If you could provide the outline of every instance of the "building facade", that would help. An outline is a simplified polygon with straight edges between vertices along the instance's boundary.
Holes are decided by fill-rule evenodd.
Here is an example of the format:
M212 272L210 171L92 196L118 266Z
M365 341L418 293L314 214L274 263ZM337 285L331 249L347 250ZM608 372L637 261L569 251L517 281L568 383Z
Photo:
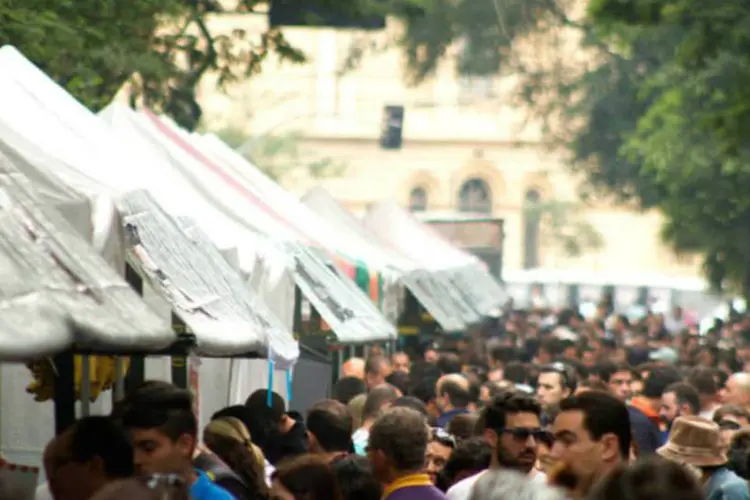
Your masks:
M392 32L369 34L346 31L296 28L284 30L289 40L307 53L309 63L296 66L268 60L260 74L221 93L207 77L200 94L206 128L211 130L236 129L250 136L298 131L304 149L345 166L345 172L334 178L312 178L304 168L291 173L282 181L287 188L299 194L320 183L349 210L362 212L372 203L389 198L415 210L480 212L505 219L504 268L509 269L540 267L559 269L586 269L607 272L650 272L686 276L698 275L696 258L677 258L660 240L661 219L657 213L645 213L603 202L585 204L578 215L601 236L601 245L574 257L550 235L555 231L527 209L530 203L563 202L578 206L580 181L567 168L562 153L543 147L541 127L527 120L529 114L511 103L512 78L458 78L452 64L446 63L432 79L416 87L406 86L401 55L398 49L380 49ZM384 107L393 105L405 107L402 148L388 151L380 146ZM263 16L223 15L212 20L213 29L263 31ZM356 67L350 67L351 54L363 47L371 47Z

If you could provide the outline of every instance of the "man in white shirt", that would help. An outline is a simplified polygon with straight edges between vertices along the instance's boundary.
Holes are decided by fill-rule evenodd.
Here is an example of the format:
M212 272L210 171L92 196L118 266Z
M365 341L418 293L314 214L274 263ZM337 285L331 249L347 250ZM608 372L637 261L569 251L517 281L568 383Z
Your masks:
M482 412L480 419L484 425L483 436L494 450L490 469L510 469L523 473L535 481L546 481L544 474L536 471L534 467L537 457L536 449L537 445L536 439L543 433L540 420L541 408L531 395L518 393L503 393L494 397L490 403ZM455 484L448 490L447 495L451 500L468 500L474 486L484 472L480 472Z

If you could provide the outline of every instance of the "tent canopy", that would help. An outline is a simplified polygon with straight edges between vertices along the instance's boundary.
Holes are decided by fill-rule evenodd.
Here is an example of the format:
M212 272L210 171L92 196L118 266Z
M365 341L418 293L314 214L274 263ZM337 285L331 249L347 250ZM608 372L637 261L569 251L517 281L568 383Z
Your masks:
M287 259L288 269L297 285L331 327L339 341L346 343L363 343L395 338L395 330L362 294L354 294L301 241L301 236L271 207L265 204L256 193L206 154L200 151L192 140L187 140L184 132L148 112L138 113L121 106L113 105L103 112L115 129L128 137L134 146L148 149L152 155L163 159L160 163L169 163L215 210L238 225L241 232L252 233L259 231L268 235L275 241L274 245ZM250 264L242 256L244 249L240 244L240 262L244 269ZM343 321L339 311L347 311Z
M173 276L159 274L159 282L150 281L196 336L199 354L214 355L265 353L270 339L257 324L229 314L233 306L221 303L227 299L220 295L212 296L212 315L204 315L199 322L193 308L196 289L202 289L204 299L210 292L226 289L220 282L230 278L212 274L196 276L199 282L184 280L185 275L198 270L188 268L177 271L178 264L193 262L187 257L195 252L186 238L177 238L176 223L159 210L145 213L135 211L125 196L146 184L159 184L162 179L154 178L160 170L130 149L118 139L109 127L27 60L13 47L6 46L0 49L0 102L4 111L0 117L0 138L31 163L35 157L55 160L34 165L50 178L84 192L93 191L98 195L95 200L93 241L109 248L123 260L126 252L126 236L137 218L141 237L138 252L128 246L134 268L158 268L163 274L171 268ZM116 198L119 213L105 213L106 204L100 203L101 213L96 211L96 201ZM158 235L169 234L176 237L167 243ZM149 226L152 238L146 228L147 223L163 225L157 228ZM171 245L168 256L159 245ZM170 283L170 290L162 285L165 280ZM193 200L185 199L183 203L189 206ZM151 261L141 259L145 254Z
M56 353L74 345L78 348L107 353L151 352L165 349L177 339L167 322L158 318L134 292L81 237L62 216L36 196L31 185L7 156L0 154L0 261L2 306L0 312L0 360L7 361L29 360Z

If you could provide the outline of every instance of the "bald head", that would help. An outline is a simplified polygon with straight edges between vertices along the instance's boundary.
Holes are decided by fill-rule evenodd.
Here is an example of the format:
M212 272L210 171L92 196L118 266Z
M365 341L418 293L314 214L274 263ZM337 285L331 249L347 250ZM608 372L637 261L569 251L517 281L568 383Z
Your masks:
M346 377L354 377L364 381L365 377L365 360L361 358L353 357L346 361L342 366L341 374L341 378Z
M456 373L452 374L444 375L439 378L435 386L436 390L436 394L440 394L442 386L445 382L451 382L456 384L460 386L463 390L468 391L470 390L470 383L468 379L461 374Z
M735 405L750 409L750 374L743 372L736 373L730 377L726 384L726 390L723 396L724 404Z

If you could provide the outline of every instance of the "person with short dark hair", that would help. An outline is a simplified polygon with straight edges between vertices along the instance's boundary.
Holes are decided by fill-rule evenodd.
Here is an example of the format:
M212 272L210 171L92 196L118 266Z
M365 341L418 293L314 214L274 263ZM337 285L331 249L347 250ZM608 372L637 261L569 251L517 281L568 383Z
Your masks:
M307 432L302 416L293 412L287 412L284 399L277 392L271 392L271 404L268 403L268 389L259 389L250 395L245 404L252 417L253 425L249 429L251 435L270 463L275 465L283 459L302 454L307 452Z
M437 419L440 413L436 401L436 386L439 376L428 376L418 380L411 391L411 395L422 401L425 405L432 419Z
M336 400L325 400L315 403L307 412L307 427L309 438L309 448L311 453L319 454L331 461L352 451L352 418L347 407Z
M110 417L92 416L79 420L59 436L51 441L45 453L45 470L53 498L63 498L67 500L86 500L110 483L133 476L134 472L133 457L133 449L125 431Z
M700 396L697 390L689 384L682 382L676 382L667 387L662 395L662 403L660 411L660 416L662 420L667 426L667 433L676 418L680 416L693 416L699 414L701 406Z
M453 352L441 352L437 361L437 367L439 368L441 375L460 374L462 371L462 365L459 355Z
M443 469L443 473L438 477L438 485L442 490L447 491L455 484L479 473L487 469L491 464L493 452L492 448L484 438L480 437L474 437L458 443L456 448L451 454Z
M392 407L407 407L417 411L422 414L427 421L431 420L430 419L430 415L428 410L426 406L422 401L415 397L411 396L402 396L394 401L392 404Z
M385 378L385 382L397 388L403 394L407 394L409 391L411 383L410 377L408 373L401 371L394 371Z
M356 396L367 392L367 387L364 381L355 377L345 377L340 379L334 384L333 391L334 399L335 399L346 405Z
M189 485L191 498L198 500L233 500L232 495L211 481L205 472L193 467L193 457L198 441L197 420L193 412L193 401L190 391L167 384L144 385L129 395L121 416L124 427L130 432L134 451L134 463L137 472L141 474L172 474L178 476Z
M536 394L545 416L542 420L545 425L549 420L546 414L554 410L562 399L570 396L575 392L577 385L577 377L574 371L571 367L559 362L555 362L541 367L538 373Z
M425 453L429 440L428 429L421 414L408 408L393 408L382 414L374 423L371 429L368 450L368 457L373 467L374 476L384 485L383 500L445 500L445 495L433 485L428 475L422 472L425 464Z
M683 500L701 500L705 498L699 483L686 467L658 458L652 458L647 460L642 460L630 465L622 464L596 486L589 497L589 500L644 500L673 498Z
M711 420L715 411L719 406L719 386L717 383L715 370L702 367L698 367L691 371L687 379L688 383L695 388L700 396L701 402L701 408L698 414L702 417Z
M537 458L537 441L545 433L541 426L541 408L537 401L530 395L516 392L499 394L482 410L479 420L483 426L483 437L491 445L493 452L490 469L512 469L527 475L531 480L545 482L545 476L534 469ZM446 493L451 500L461 500L469 498L471 491L481 475L481 473L458 482Z
M473 436L475 431L478 420L478 415L475 413L466 413L468 414L457 415L451 419L446 428L447 431L456 438L459 442L463 440L468 439Z
M283 462L272 475L271 498L278 499L332 500L344 500L334 471L331 465L325 458L314 455L300 455Z
M381 500L383 488L379 481L375 477L372 471L372 466L367 458L353 455L351 455L337 460L332 463L333 468L338 480L342 495L343 500Z
M611 394L597 391L588 391L566 399L560 403L559 412L553 424L553 433L555 441L550 454L553 459L571 471L577 480L579 485L586 489L602 479L619 465L628 463L632 441L629 413L625 403ZM578 492L585 496L589 491Z

